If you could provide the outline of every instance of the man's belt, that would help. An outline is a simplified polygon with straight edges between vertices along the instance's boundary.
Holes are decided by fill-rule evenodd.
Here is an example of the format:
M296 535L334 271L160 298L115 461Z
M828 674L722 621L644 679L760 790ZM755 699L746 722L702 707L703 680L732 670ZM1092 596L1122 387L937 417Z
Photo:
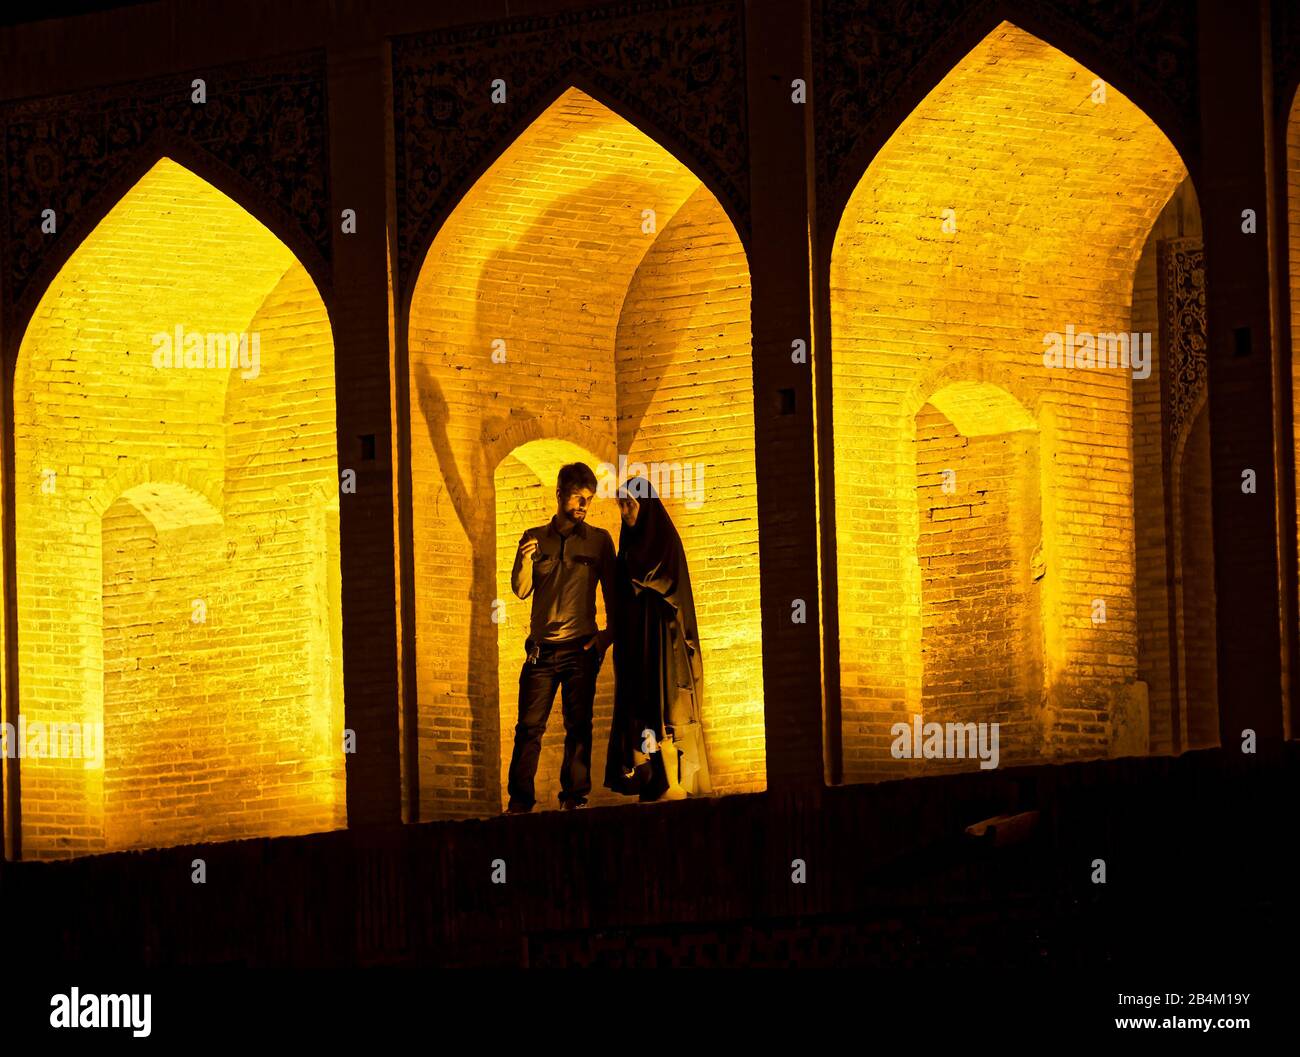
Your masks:
M582 650L591 637L587 635L556 642L537 642L530 637L526 641L525 646L527 654L527 659L534 663L542 652L550 654Z

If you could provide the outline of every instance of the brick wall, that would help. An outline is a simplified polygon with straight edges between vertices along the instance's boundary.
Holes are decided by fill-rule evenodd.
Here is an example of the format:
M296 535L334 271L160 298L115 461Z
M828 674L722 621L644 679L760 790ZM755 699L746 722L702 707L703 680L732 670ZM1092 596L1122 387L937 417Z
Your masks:
M746 647L735 647L757 617L735 612L722 581L755 553L752 448L735 441L752 404L751 388L739 381L748 369L748 284L739 243L698 178L646 136L580 91L572 88L516 139L460 203L433 243L413 296L409 335L412 399L412 448L421 804L424 817L467 816L498 811L503 717L516 694L514 679L503 688L504 656L517 657L517 644L499 656L490 603L497 595L497 518L493 479L498 464L521 445L540 440L564 440L611 462L628 439L649 457L706 461L706 501L695 517L675 510L696 575L703 575L721 615L703 627L706 676L719 690L718 710L708 697L706 723L722 718L719 784L739 789L756 783L761 688L755 695ZM717 401L729 414L711 415L687 380L703 371L725 382ZM711 539L739 551L726 562L713 563ZM695 245L692 267L680 267L685 239ZM550 497L536 513L539 524L554 507ZM497 340L504 342L505 362L492 361ZM747 692L728 697L728 685L744 681ZM719 500L714 502L709 469L718 474ZM665 436L679 430L689 441L668 443ZM654 210L654 231L645 230L646 210Z
M744 251L718 201L702 186L679 209L639 265L624 302L617 333L618 441L630 461L684 466L680 486L659 488L688 556L701 639L705 736L717 792L755 791L764 788L763 692L758 584L758 533L755 496L749 276Z
M1149 747L1152 752L1171 752L1173 744L1172 712L1170 594L1172 590L1167 563L1165 471L1166 441L1160 378L1164 357L1161 342L1157 273L1157 246L1160 239L1180 236L1180 206L1191 181L1186 179L1160 214L1147 237L1134 274L1131 305L1131 330L1152 335L1151 374L1146 380L1134 379L1131 384L1132 404L1132 441L1138 648L1138 677L1147 684L1149 715Z
M1293 407L1300 406L1300 357L1293 351L1300 342L1300 93L1292 104L1287 126L1286 143L1288 263L1291 339L1293 350L1291 359ZM1292 441L1295 452L1300 456L1300 417L1293 414ZM1296 493L1300 497L1300 457L1295 459ZM1284 728L1290 737L1295 737L1297 732L1291 728L1289 715L1284 720ZM1300 535L1300 518L1295 529ZM1297 676L1292 672L1291 680Z
M1132 381L1133 419L1134 503L1139 645L1139 676L1148 685L1151 752L1173 751L1171 664L1177 666L1179 722L1183 749L1217 744L1212 521L1209 506L1208 422L1201 407L1187 438L1170 453L1159 379L1164 356L1157 275L1157 249L1162 239L1199 238L1202 232L1198 202L1191 179L1184 179L1149 231L1133 280L1132 330L1152 334L1151 376ZM1163 462L1173 459L1173 488L1166 494ZM1173 504L1174 541L1167 540L1166 505ZM1196 735L1190 735L1189 711L1195 714ZM1171 580L1167 548L1175 549ZM1176 622L1170 627L1171 591Z
M1181 692L1186 748L1197 749L1220 745L1217 684L1217 632L1215 618L1214 560L1211 497L1209 414L1204 404L1192 424L1179 456L1180 489L1177 510L1180 538L1180 564L1178 572L1180 603L1179 642L1182 648Z
M261 305L249 327L262 335L262 371L256 379L232 378L226 394L225 510L227 567L239 574L221 581L228 626L237 614L257 614L255 619L242 618L222 636L224 701L238 719L226 723L225 736L260 748L254 773L238 777L259 794L243 811L272 832L322 830L345 825L341 619L338 549L338 488L332 343L324 308L305 270L295 263Z
M341 694L337 623L337 512L331 343L323 304L287 249L238 205L181 167L163 160L134 187L85 241L46 293L23 340L15 386L21 707L28 720L105 722L105 769L86 769L80 760L23 761L24 854L39 857L186 840L305 832L342 824ZM256 379L219 369L156 369L152 336L179 324L188 332L260 332L260 370ZM44 469L57 473L53 494L41 490ZM195 598L207 607L195 623Z
M1031 566L1042 537L1036 431L1026 430L966 436L941 412L928 403L916 417L917 496L919 505L918 559L921 577L922 674L922 714L926 722L997 722L1008 749L1023 757L1041 752L1041 739L1035 736L1041 702L1041 605ZM924 761L917 771L938 771L937 761ZM978 760L955 764L958 769L978 768Z
M1123 370L1050 369L1043 366L1044 335L1073 325L1078 332L1127 331L1133 271L1146 233L1186 171L1170 143L1138 109L1109 86L1104 104L1091 102L1093 75L1036 38L1004 24L964 58L913 112L876 157L848 203L836 240L831 269L844 760L847 781L898 774L888 752L890 724L917 709L921 684L919 608L908 587L915 575L913 417L934 392L955 381L984 381L1012 395L1039 425L1045 573L1041 584L1048 755L1054 758L1105 754L1113 700L1132 692L1137 677L1129 374ZM1093 624L1093 599L1106 601L1106 623ZM942 231L944 209L955 210L956 233Z

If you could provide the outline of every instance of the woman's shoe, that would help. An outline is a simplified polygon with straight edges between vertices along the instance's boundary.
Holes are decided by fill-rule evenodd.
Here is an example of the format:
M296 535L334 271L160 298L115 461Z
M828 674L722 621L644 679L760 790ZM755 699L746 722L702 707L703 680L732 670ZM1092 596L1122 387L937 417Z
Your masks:
M679 760L680 754L671 738L666 737L659 743L668 787L657 799L668 801L685 799L689 796L686 790L679 784Z

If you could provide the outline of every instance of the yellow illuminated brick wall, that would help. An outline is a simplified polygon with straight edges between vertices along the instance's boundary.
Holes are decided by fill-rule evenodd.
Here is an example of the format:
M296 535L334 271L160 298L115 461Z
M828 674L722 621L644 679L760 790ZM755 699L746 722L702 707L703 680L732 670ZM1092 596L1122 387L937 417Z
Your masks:
M1171 144L1147 117L1110 85L1095 103L1094 75L1044 43L1005 22L958 64L901 125L872 163L850 200L837 233L831 268L844 761L849 781L901 774L890 752L890 726L921 708L920 604L909 585L916 582L914 416L932 395L955 381L982 381L1012 396L1038 425L1042 529L1043 737L1049 759L1107 754L1116 709L1142 696L1137 679L1130 373L1122 370L1050 369L1043 364L1044 336L1050 332L1127 332L1134 267L1151 224L1187 173ZM1094 599L1105 600L1106 622L1093 623Z
M1150 750L1168 754L1173 747L1171 656L1174 651L1170 621L1170 584L1166 532L1167 498L1164 479L1164 461L1167 457L1161 387L1134 380L1132 387L1132 444L1134 468L1134 510L1139 676L1148 686ZM1159 240L1179 235L1178 206L1183 189L1191 186L1187 179L1158 217L1146 240L1133 278L1132 329L1152 333L1152 379L1158 378L1164 360L1159 323L1157 249Z
M702 644L705 737L709 752L720 761L712 778L719 793L757 790L765 784L760 616L757 605L758 543L754 489L753 404L749 317L750 284L745 254L717 200L702 186L687 200L643 258L627 293L618 327L618 449L644 465L682 463L681 487L665 488L665 504L688 554Z
M1041 537L1041 508L1038 485L1037 433L1031 429L964 435L947 416L928 403L916 418L917 488L920 520L917 552L921 578L922 670L922 714L926 722L998 721L1009 748L1026 757L1041 752L1033 722L1041 705L1041 626L1039 589L1033 578L1033 557ZM937 769L927 760L924 771Z
M318 831L344 823L333 352L324 305L290 251L241 207L185 169L164 159L140 180L79 248L45 294L23 339L15 381L20 707L29 721L103 722L107 742L103 768L86 768L81 760L22 761L24 855L42 857L215 839ZM257 333L260 346L255 378L229 368L155 368L153 335L179 326L187 333Z
M501 783L501 712L518 691L514 681L502 687L491 604L497 593L497 518L493 479L500 462L525 442L567 440L604 462L629 442L666 461L712 462L732 498L715 503L706 467L706 498L695 524L685 518L691 569L722 558L708 552L708 533L740 554L756 554L752 446L752 403L748 319L748 281L739 240L696 177L663 148L580 90L569 89L511 145L463 199L436 238L420 274L411 309L412 463L421 800L425 817L452 817L498 811ZM757 578L729 587L742 604L717 603L721 615L701 630L709 685L746 682L745 696L706 705L706 728L720 737L714 776L730 788L761 786L761 685L731 641L748 621L757 630ZM712 358L727 377L744 377L742 402L691 385L691 364ZM706 411L718 429L682 428L683 442L670 444L661 431L673 414L687 423ZM647 436L623 425L623 401L636 389ZM683 258L682 237L693 241L689 266L665 275L665 261ZM643 374L654 394L625 378ZM540 512L543 521L553 509L553 496Z

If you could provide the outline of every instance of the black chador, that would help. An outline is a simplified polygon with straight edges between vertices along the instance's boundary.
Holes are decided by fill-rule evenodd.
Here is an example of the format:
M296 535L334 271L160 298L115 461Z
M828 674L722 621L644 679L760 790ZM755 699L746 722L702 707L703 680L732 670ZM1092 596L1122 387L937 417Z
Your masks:
M645 479L632 479L620 491L620 497L633 496L639 504L634 526L622 525L615 571L615 595L620 633L613 646L616 681L614 714L606 765L605 785L614 791L648 800L671 799L712 793L702 725L702 663L693 595L683 543L660 499Z

